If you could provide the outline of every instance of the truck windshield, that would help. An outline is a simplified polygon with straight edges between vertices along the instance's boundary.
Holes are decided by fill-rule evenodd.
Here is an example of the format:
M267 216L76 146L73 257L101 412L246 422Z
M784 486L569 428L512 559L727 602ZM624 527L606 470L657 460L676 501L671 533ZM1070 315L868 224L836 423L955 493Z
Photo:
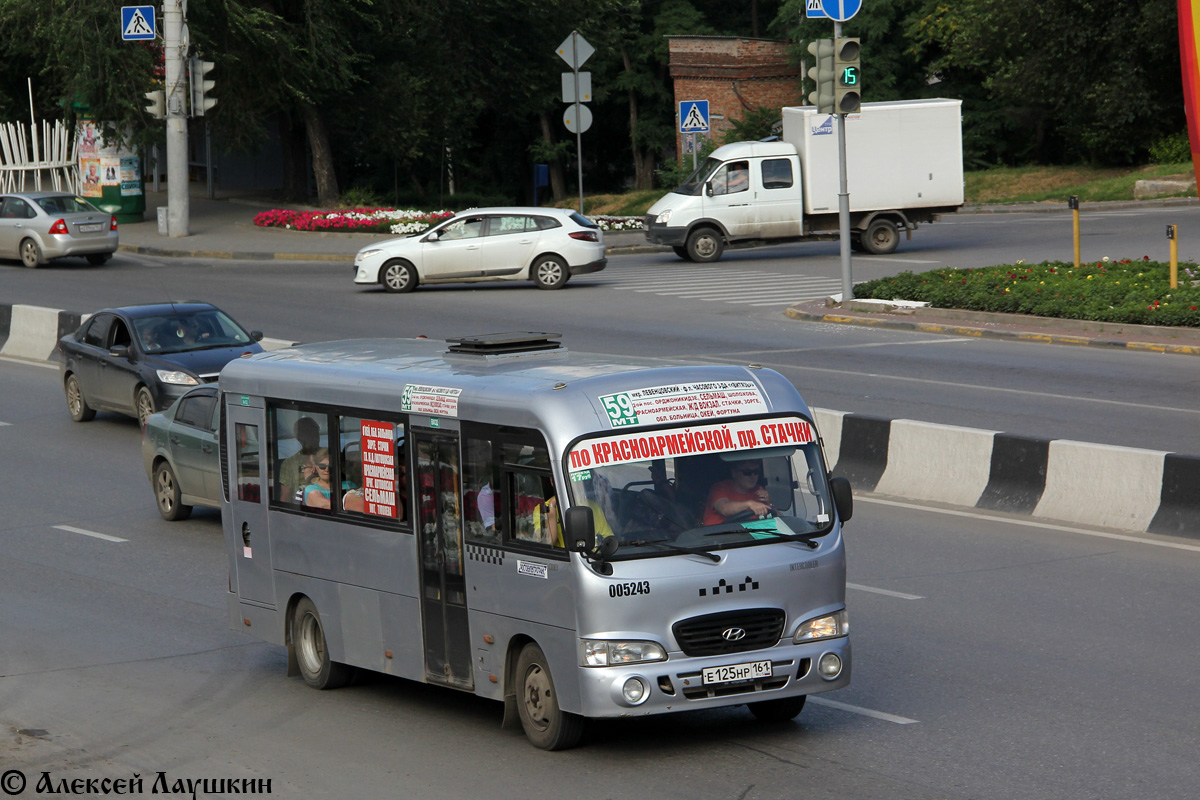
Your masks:
M619 545L612 560L677 555L682 548L701 553L725 548L777 543L782 539L809 540L830 533L833 522L833 507L819 446L809 421L790 418L622 435L581 442L572 450L570 479L572 504L585 504L592 509L598 536L615 536Z
M710 157L703 161L699 166L684 182L674 189L675 193L686 195L700 195L705 183L723 162Z

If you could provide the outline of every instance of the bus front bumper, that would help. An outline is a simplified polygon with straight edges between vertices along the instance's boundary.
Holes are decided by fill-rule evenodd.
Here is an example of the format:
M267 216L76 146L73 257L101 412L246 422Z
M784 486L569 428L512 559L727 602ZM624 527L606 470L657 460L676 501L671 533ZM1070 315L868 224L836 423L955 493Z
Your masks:
M713 657L689 657L674 652L667 661L612 667L580 667L582 716L599 718L630 717L752 703L825 692L849 686L851 676L851 649L848 636L797 645L790 643L767 649ZM704 669L733 666L771 661L771 676L748 680L706 684L703 680ZM822 659L827 669L840 664L840 670L834 675L822 674ZM640 683L641 698L634 701L640 689L634 683Z

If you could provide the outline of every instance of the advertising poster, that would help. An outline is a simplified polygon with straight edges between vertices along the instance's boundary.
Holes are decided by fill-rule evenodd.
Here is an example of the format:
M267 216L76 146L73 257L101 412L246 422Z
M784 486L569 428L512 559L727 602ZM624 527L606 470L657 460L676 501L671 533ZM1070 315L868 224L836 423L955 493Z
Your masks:
M120 168L119 177L122 195L127 196L143 194L140 177L140 159L136 156L126 156L120 158Z
M102 197L102 190L100 167L100 159L93 157L80 159L82 183L82 196L87 197Z
M397 519L397 498L395 437L393 424L385 422L362 420L361 425L361 443L363 486L363 511L368 514L393 519Z

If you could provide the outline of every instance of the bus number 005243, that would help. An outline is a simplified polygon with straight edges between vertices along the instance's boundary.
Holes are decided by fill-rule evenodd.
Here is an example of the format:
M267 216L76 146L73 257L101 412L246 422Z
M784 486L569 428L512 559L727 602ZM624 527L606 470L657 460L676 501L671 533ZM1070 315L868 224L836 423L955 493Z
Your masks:
M609 586L610 597L628 597L641 594L650 594L650 585L648 581L613 584Z

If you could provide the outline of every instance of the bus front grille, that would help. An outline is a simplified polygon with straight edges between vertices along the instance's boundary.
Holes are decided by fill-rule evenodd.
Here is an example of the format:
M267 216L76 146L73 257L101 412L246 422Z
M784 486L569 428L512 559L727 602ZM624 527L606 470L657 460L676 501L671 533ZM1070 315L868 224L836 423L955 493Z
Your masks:
M783 610L766 608L738 610L695 617L675 623L672 627L672 631L682 651L689 657L720 655L760 649L773 646L778 642L782 634L785 617Z

